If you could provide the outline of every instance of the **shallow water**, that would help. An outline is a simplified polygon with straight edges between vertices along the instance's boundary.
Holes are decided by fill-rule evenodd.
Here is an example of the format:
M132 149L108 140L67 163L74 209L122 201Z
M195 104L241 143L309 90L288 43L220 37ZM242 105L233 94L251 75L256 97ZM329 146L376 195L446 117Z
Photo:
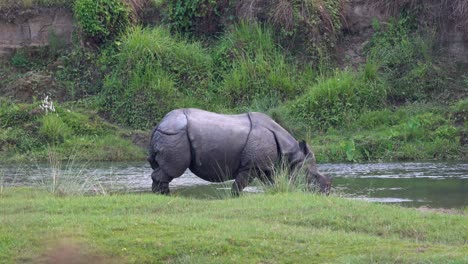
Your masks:
M443 162L438 163L423 162L419 163L372 163L350 164L320 164L319 169L324 173L330 176L334 176L333 185L334 192L349 198L366 200L371 202L394 203L412 207L427 206L435 208L460 208L468 205L468 163L464 162L447 163ZM0 169L0 185L7 186L43 186L50 182L53 174L59 178L58 183L63 179L73 179L74 183L81 188L87 188L92 191L96 189L104 189L108 191L149 192L151 185L150 173L151 169L147 163L93 163L63 164L59 170L50 168L48 164L19 165L13 166L4 164ZM229 193L231 182L215 184L204 181L188 171L184 175L171 182L170 187L174 194L202 198L223 198ZM251 193L262 192L262 188L255 184L244 191Z

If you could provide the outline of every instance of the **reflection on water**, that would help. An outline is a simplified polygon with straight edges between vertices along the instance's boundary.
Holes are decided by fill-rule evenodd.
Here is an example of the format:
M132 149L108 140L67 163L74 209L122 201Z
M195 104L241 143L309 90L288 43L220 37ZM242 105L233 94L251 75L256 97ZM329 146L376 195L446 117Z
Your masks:
M362 199L373 202L398 203L408 206L425 206L451 208L468 206L468 189L466 185L468 178L468 163L425 163L377 163L355 164L320 164L319 167L322 172L330 176L334 176L333 185L335 192L354 199ZM116 191L127 191L131 192L142 191L150 191L151 183L150 174L152 169L145 163L86 163L66 165L56 174L63 178L70 177L86 180L92 179L97 181L108 189ZM202 198L225 198L229 193L232 182L213 184L199 178L188 171L184 175L171 182L170 187L176 195L181 195ZM32 165L5 165L0 168L0 185L9 186L32 186L42 182L54 173L53 169L44 164L36 164ZM257 186L249 186L245 191L254 193L263 191Z

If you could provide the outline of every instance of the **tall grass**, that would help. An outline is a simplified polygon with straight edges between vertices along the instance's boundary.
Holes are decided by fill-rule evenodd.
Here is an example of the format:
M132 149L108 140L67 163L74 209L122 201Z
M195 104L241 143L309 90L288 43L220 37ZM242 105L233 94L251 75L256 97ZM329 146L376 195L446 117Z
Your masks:
M330 127L341 126L352 123L357 115L367 109L374 109L379 108L384 104L386 92L385 88L373 74L371 70L366 68L360 72L356 73L348 71L342 71L336 72L333 76L324 78L309 87L306 92L289 105L292 116L312 127L324 130Z
M306 173L304 168L300 168L295 170L291 170L286 162L282 162L275 166L272 172L271 179L271 183L268 178L262 181L262 186L266 193L271 194L285 193L300 192L306 192L312 190L308 184ZM264 176L260 175L260 177L266 177Z
M403 16L399 20L393 19L383 28L378 22L374 25L376 32L367 46L368 61L372 62L378 66L380 76L386 81L388 98L391 103L413 102L426 99L430 96L432 92L440 92L443 85L441 75L442 70L436 68L433 64L431 55L434 45L433 38L430 34L422 35L414 35L415 27L414 22L411 17Z
M0 195L3 194L4 187L5 181L5 173L3 169L1 169L0 172Z
M65 139L69 137L72 133L72 131L62 119L57 115L52 113L42 117L41 122L41 126L39 131L46 141L53 144L58 143L63 143Z
M169 111L177 107L184 98L189 98L190 102L203 101L206 97L206 93L212 78L212 59L199 43L190 43L172 36L167 30L161 27L150 29L144 29L137 27L131 30L123 39L117 59L117 63L113 68L112 73L106 78L101 96L101 102L103 110L111 114L112 119L122 124L137 128L148 128L152 126Z
M245 106L264 98L276 98L277 101L282 101L293 98L302 91L304 79L311 78L310 72L304 72L299 69L292 63L288 62L275 42L271 29L256 23L248 23L244 22L237 25L221 39L213 51L215 63L219 68L218 74L221 84L218 92L229 100L230 106Z
M55 195L59 196L82 195L87 194L102 195L106 195L107 191L104 189L99 180L98 175L83 175L83 169L87 167L87 163L81 163L79 166L76 158L79 153L71 153L64 165L62 162L62 157L55 151L54 147L48 147L48 166L50 169L48 175L41 179L39 183L39 188L42 188Z
M266 193L272 194L283 193L305 192L308 193L321 191L315 179L309 179L308 172L309 165L314 164L316 165L315 154L313 154L313 158L309 157L296 166L296 168L292 169L286 160L282 160L274 165L272 169L271 174L267 175L260 173L257 177L259 178Z

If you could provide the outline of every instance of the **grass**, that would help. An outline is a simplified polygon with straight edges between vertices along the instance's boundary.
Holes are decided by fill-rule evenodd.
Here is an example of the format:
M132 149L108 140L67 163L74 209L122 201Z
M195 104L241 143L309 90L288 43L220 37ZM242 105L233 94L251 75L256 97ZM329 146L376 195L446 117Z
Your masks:
M77 157L77 153L72 153L65 162L62 161L63 157L53 147L48 149L48 161L50 172L43 174L46 175L50 175L50 177L44 177L37 183L37 187L45 190L57 196L73 195L98 194L107 194L107 191L103 188L98 179L99 175L83 175L83 171L88 164L86 163L77 164L78 159Z
M103 111L110 113L113 121L133 128L148 129L156 124L167 112L184 104L194 105L199 101L203 102L212 78L212 59L199 42L190 43L172 36L168 30L162 27L158 27L151 29L144 29L140 27L135 27L123 38L116 64L111 74L106 78L100 98Z
M124 138L125 130L108 123L91 111L85 110L65 108L56 104L56 112L45 113L39 109L39 103L27 104L20 104L4 99L0 99L0 144L0 157L5 161L47 160L50 152L49 146L53 146L55 152L60 160L67 160L71 153L77 153L76 159L90 161L90 160L113 161L144 160L145 154L144 150L136 146L129 140Z
M51 246L64 239L85 243L93 250L89 253L125 263L333 263L398 263L461 263L466 262L468 253L466 227L466 215L444 215L397 207L301 193L250 195L235 199L213 200L201 200L145 194L135 194L104 196L57 197L44 192L27 189L5 189L0 200L0 258L6 263L37 261L44 257Z

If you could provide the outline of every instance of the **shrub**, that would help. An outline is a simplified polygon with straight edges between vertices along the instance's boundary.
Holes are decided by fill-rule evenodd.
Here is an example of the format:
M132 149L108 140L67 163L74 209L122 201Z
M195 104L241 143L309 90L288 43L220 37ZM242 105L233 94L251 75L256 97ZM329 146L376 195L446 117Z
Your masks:
M31 121L33 118L29 112L34 108L29 105L23 104L16 104L6 99L0 97L0 128L4 128L13 127L23 124L24 122Z
M11 64L17 68L28 68L28 67L30 64L30 62L27 56L24 51L18 50L20 51L15 52L11 59Z
M237 16L243 20L260 22L273 25L275 34L283 47L294 54L300 55L301 58L306 58L315 63L319 63L327 60L336 44L340 30L342 26L341 17L343 0L323 0L319 1L309 0L281 0L267 1L245 0L237 3Z
M173 30L184 33L195 33L195 35L209 35L220 32L222 28L221 19L221 10L223 10L229 6L229 1L225 0L174 0L172 1L168 1L168 18L170 26Z
M231 31L222 38L213 52L221 84L220 93L229 100L231 106L242 106L249 105L253 102L266 98L277 98L273 101L283 101L287 99L294 98L303 88L301 81L308 75L303 73L294 65L288 63L274 42L271 30L258 24L241 23L234 27Z
M144 29L137 27L132 30L123 38L117 62L111 74L106 78L101 95L101 105L104 111L110 113L112 119L122 124L137 128L147 128L153 125L169 111L178 106L184 97L189 98L191 102L206 99L208 87L212 79L212 60L208 53L203 49L199 43L191 43L172 37L168 31L162 28Z
M72 132L70 128L64 123L58 115L54 114L48 114L43 117L41 121L41 126L39 131L44 138L50 143L63 143L66 138L70 136Z
M98 44L114 38L126 30L126 29L130 24L130 15L129 6L120 0L76 0L74 7L74 13L77 20L85 35Z
M380 66L380 72L388 85L388 98L392 103L411 102L420 100L425 98L440 85L440 80L439 75L436 70L431 61L430 52L432 45L430 38L423 38L419 36L413 36L411 33L414 29L412 20L408 17L403 17L399 20L391 20L385 29L381 28L377 22L376 27L376 32L368 46L366 47L369 60Z
M249 104L256 99L267 97L271 97L283 99L292 98L297 95L301 88L295 82L295 77L292 73L292 66L285 63L284 59L280 57L276 58L272 61L258 55L255 60L249 59L243 59L233 63L233 69L224 77L224 81L222 85L221 92L232 104L232 106Z
M375 109L381 107L385 99L385 89L378 79L371 76L366 76L362 71L358 73L354 73L346 71L336 73L332 77L321 80L317 83L309 88L307 92L289 105L292 116L298 119L312 127L322 129L326 129L330 127L343 126L350 125L358 114L363 112L367 109Z

